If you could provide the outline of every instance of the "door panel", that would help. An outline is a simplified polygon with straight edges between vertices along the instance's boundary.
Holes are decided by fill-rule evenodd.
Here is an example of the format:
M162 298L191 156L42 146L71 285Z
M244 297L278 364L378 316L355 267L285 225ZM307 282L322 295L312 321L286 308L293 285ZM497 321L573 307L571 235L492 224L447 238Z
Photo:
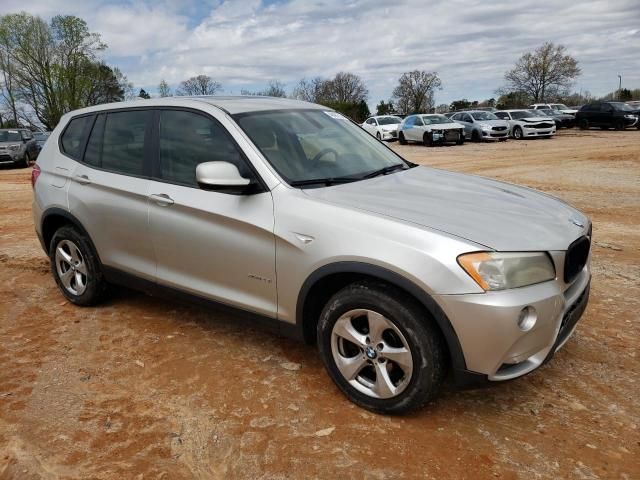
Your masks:
M275 240L273 233L273 204L270 192L247 196L226 194L152 181L150 195L164 195L174 203L168 204L149 199L149 220L157 262L157 281L161 284L174 287L224 303L274 317L276 312Z
M89 137L83 159L73 172L68 192L69 209L87 230L96 248L103 264L151 280L155 277L155 258L149 232L147 199L150 180L146 177L145 158L148 154L146 147L150 141L151 111L137 109L98 115Z
M250 165L230 135L219 122L203 114L175 109L159 111L154 128L154 137L158 138L156 164L149 192L149 221L157 262L157 281L161 284L178 288L226 304L274 317L277 312L273 200L270 192L247 195L236 195L199 189L194 172L198 164L210 161L221 161L233 163L244 178L257 178Z

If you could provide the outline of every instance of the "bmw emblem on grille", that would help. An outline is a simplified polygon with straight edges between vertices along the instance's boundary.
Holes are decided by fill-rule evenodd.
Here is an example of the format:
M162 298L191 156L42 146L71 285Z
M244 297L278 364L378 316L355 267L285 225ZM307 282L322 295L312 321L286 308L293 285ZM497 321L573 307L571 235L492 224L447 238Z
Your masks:
M573 217L569 219L570 222L576 226L582 228L584 227L584 225L581 221L574 217Z

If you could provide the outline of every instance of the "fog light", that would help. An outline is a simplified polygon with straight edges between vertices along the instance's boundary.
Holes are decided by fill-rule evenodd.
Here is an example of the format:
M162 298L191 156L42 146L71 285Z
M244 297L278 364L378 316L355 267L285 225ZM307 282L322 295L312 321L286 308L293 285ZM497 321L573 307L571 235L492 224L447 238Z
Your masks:
M528 331L533 328L536 322L537 318L536 312L533 307L527 306L521 310L520 314L519 314L517 323L519 328L523 331Z

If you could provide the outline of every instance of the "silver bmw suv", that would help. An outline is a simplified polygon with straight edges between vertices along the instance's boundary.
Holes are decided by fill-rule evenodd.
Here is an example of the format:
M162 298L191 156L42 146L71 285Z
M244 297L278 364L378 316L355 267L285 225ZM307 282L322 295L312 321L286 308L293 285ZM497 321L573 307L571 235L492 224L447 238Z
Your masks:
M420 166L407 161L340 114L323 106L290 100L261 97L181 97L104 105L67 113L44 146L33 172L35 227L60 290L69 301L82 306L97 304L107 294L109 284L121 284L152 293L160 292L229 309L275 326L278 331L316 344L330 377L351 401L372 411L395 413L416 408L435 396L448 371L458 386L474 386L517 378L541 366L568 340L586 306L589 294L591 223L584 214L550 195L502 182Z

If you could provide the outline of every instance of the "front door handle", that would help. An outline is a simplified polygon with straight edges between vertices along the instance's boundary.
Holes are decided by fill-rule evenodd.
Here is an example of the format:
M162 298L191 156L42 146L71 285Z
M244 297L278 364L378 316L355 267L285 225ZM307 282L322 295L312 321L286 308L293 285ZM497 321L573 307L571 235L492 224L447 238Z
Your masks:
M76 175L74 178L74 180L78 183L83 185L87 185L91 183L91 181L87 175Z
M152 200L157 204L161 206L170 206L174 204L174 201L169 195L165 194L152 194L148 197Z

